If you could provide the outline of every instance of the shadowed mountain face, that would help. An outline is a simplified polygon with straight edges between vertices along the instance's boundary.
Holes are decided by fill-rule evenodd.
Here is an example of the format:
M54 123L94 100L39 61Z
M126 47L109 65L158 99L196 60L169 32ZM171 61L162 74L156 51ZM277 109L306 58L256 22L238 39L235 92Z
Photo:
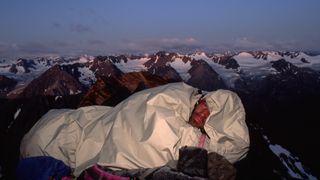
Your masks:
M5 97L7 93L11 91L12 89L13 91L13 89L17 83L17 81L13 79L7 77L3 75L0 75L0 98Z
M305 173L301 173L301 169L297 168L300 164L304 168L303 172L311 173L314 176L319 177L320 168L317 164L319 160L318 155L320 143L312 137L317 137L318 127L316 119L318 115L318 104L320 101L320 96L308 95L300 96L282 95L277 98L274 94L273 98L266 96L243 94L238 93L242 100L246 110L247 120L250 132L251 143L248 157L244 160L238 163L239 171L241 175L244 179L252 177L248 179L260 179L262 173L266 179L282 179L280 178L293 179L290 175L287 167L291 167L293 174L301 174L298 179L310 179ZM279 146L279 149L272 149ZM270 95L273 91L270 89Z
M103 59L107 60L105 59L110 59L110 61L114 62L112 63L117 63L121 62L122 59L125 63L126 61L127 63L128 59L126 56L122 55L119 56L108 56L110 57L106 56L98 56L97 59ZM137 58L139 58L138 56Z
M3 175L9 179L14 179L14 169L18 159L20 141L24 134L49 110L53 108L75 108L90 105L105 105L114 106L135 92L172 82L183 81L195 87L208 91L222 88L235 91L240 96L246 110L247 123L250 131L251 145L248 156L243 160L236 164L238 171L237 179L312 179L312 177L320 177L319 159L318 155L320 144L316 139L318 130L317 120L320 97L320 56L311 56L301 53L262 52L250 52L230 54L215 54L209 55L202 53L183 55L176 53L160 52L154 55L144 56L110 56L86 57L68 59L62 58L51 60L43 58L35 60L19 60L14 64L0 65L0 73L5 72L0 77L0 86L8 89L2 95L11 94L11 99L4 98L0 99L0 112L1 116L0 127L0 141L7 145L1 149L0 164ZM26 84L18 91L14 88L15 84ZM13 66L17 67L15 74L10 70ZM13 92L18 92L14 97Z
M226 86L223 81L220 77L205 61L200 60L198 61L193 61L191 64L192 68L187 72L191 75L191 78L186 82L192 86L197 87L203 90L210 91L220 89L224 89L227 87Z
M132 73L128 73L121 76L117 78L112 76L110 77L102 77L98 79L96 83L92 86L82 100L79 106L98 105L105 105L114 106L135 92L145 89L154 87L168 83L169 82L160 77L150 74L146 72L134 72Z
M182 81L181 77L180 76L175 69L171 67L171 66L167 64L173 61L172 57L173 58L176 54L174 53L158 52L158 53L152 56L151 56L150 60L143 64L148 68L148 72L159 76L169 81Z
M178 73L170 66L161 66L157 67L153 67L149 68L148 72L149 72L153 74L157 75L164 78L165 79L169 81L182 81L182 80Z
M51 109L71 108L73 109L77 107L79 103L81 98L80 94L76 95L60 96L41 96L29 98L15 99L0 99L0 112L1 116L0 125L0 142L4 144L0 150L0 159L1 173L4 179L15 179L15 171L17 163L19 159L19 152L20 142L25 133L27 133L38 120L46 113Z
M161 51L157 53L156 54L151 56L150 60L148 62L144 63L145 66L149 68L153 66L160 67L168 65L166 64L173 61L173 59L172 58L177 54L173 53L168 53Z
M95 75L99 77L99 76L103 76L107 77L112 76L119 76L124 73L122 72L108 59L106 59L102 57L96 57L93 62L90 66L89 69L94 72L95 72Z
M39 77L35 79L31 82L28 85L19 96L19 98L28 98L38 96L63 96L75 94L80 93L83 91L82 85L68 73L64 71L59 67L61 66L56 65L51 68Z
M277 61L271 62L273 68L276 69L277 73L271 74L263 78L253 78L249 79L247 78L243 79L243 83L245 84L245 88L248 94L254 95L259 97L259 99L268 99L279 102L287 100L293 100L296 98L310 97L314 96L317 97L320 93L320 73L311 69L307 68L299 68L288 62L282 59ZM241 88L235 88L236 91L240 91Z
M232 58L228 59L226 59L218 62L226 67L226 69L232 68L230 69L236 69L240 67L240 66L236 60Z
M20 58L17 61L17 63L12 65L9 70L13 73L17 73L18 71L17 67L18 68L21 69L25 72L23 73L29 73L30 71L30 69L36 69L35 66L36 65L34 61Z
M133 73L128 73L121 76L119 78L120 83L124 86L132 93L136 92L141 90L150 88L155 87L166 84L170 82L171 82L162 77L155 75L153 75L147 72L131 72Z
M307 97L318 96L320 91L320 76L319 72L315 72L308 68L298 68L290 63L283 60L278 60L280 61L276 61L271 65L280 72L279 74L267 77L264 84L267 86L265 89L271 89L274 91L269 96L269 97L273 96L280 100L286 97L289 99L296 98L301 98L305 96Z
M320 169L316 162L320 160L317 155L320 150L320 143L312 138L317 136L318 122L314 119L319 116L318 111L318 107L320 100L320 88L319 73L307 68L299 68L283 60L279 60L272 63L272 65L279 73L270 75L263 79L258 80L254 78L251 82L247 79L245 82L250 85L247 92L242 91L238 91L245 107L252 140L251 148L248 157L243 161L239 163L240 172L245 172L251 169L256 169L247 174L242 177L252 177L252 179L260 178L262 173L271 179L279 179L280 173L283 178L292 179L288 170L285 166L292 167L291 174L295 174L296 179L312 179L313 177L308 176L296 167L301 163L305 172L311 172L314 176L319 177ZM255 157L264 163L259 163L259 168L254 167ZM289 157L282 148L284 147L291 153ZM281 149L274 148L280 145ZM248 168L247 170L241 169L244 167ZM271 171L274 173L264 174ZM277 154L278 158L273 155ZM282 160L282 164L278 163Z
M0 150L0 165L5 176L10 179L14 179L15 167L19 157L19 148L20 142L24 134L46 113L51 109L70 108L74 109L78 107L90 105L105 105L114 106L135 92L148 88L154 87L168 83L167 81L160 77L144 72L138 72L125 74L119 77L112 76L108 77L101 76L85 95L81 94L65 95L40 95L31 97L27 96L20 96L20 98L10 99L0 99L0 113L2 116L0 125L0 139L6 146ZM58 67L54 67L38 78L41 79L52 73L56 71L60 71ZM29 91L40 92L44 92L40 90L36 90L36 85ZM54 80L58 76L51 76ZM65 78L58 73L62 79ZM40 89L44 86L38 86ZM29 90L28 86L25 90Z
M120 83L119 82L116 78L111 76L112 77L103 77L99 78L95 84L91 87L80 103L80 107L84 106L95 105L110 105L114 106L115 105L120 101L124 99L130 95L131 93L127 88ZM118 98L120 99L115 99Z

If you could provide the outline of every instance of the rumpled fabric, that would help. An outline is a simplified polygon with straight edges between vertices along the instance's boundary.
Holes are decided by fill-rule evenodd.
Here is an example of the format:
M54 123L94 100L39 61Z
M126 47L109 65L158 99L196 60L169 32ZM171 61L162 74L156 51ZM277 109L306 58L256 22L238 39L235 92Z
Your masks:
M84 170L96 164L127 169L150 168L163 166L171 160L179 160L179 149L184 146L197 146L201 135L200 130L191 126L188 122L194 106L201 96L197 89L184 83L172 83L165 85L141 91L134 94L114 107L100 106L90 106L72 110L68 109L52 110L45 114L23 138L20 148L21 157L46 156L51 156L62 161L75 170L73 172L76 177ZM205 98L209 107L210 114L205 124L204 129L209 137L205 141L203 147L209 152L215 152L223 156L232 163L240 160L245 157L249 148L249 134L245 119L245 112L240 99L236 93L226 90L219 90L206 93Z

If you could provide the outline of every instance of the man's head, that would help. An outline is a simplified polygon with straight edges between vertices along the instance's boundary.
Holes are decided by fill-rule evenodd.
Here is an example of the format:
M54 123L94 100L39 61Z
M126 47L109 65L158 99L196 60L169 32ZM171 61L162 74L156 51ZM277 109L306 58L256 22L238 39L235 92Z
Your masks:
M201 99L195 106L195 107L190 117L189 122L192 126L199 128L203 128L206 121L206 120L210 114L210 112L207 104L205 100L203 99Z

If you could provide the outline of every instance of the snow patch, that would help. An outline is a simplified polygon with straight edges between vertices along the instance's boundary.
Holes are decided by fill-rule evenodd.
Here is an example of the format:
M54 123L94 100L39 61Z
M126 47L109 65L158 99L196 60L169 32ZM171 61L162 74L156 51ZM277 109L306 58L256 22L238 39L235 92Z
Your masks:
M270 141L266 135L263 135L263 137L269 144L270 142Z
M10 67L10 65L5 65L1 64L0 68L0 72L1 74L5 74L9 73Z
M120 60L120 62L119 63L115 63L113 64L123 72L125 73L132 72L147 71L147 67L143 64L146 62L150 60L150 58L141 58L139 59L128 59L127 63L126 61L125 63L124 60Z
M15 112L14 117L15 120L19 115L21 111L21 108L20 108Z
M85 55L80 57L78 62L81 63L85 63L92 62L94 59L94 57L92 56Z
M302 52L296 57L291 59L291 58L287 60L289 62L298 67L307 67L317 71L320 71L320 55L316 56L310 56ZM307 63L302 61L303 58Z
M288 173L292 178L303 179L317 179L317 178L307 171L301 162L298 157L295 156L286 149L281 146L282 145L275 144L271 144L271 142L267 136L263 134L262 135L265 140L266 140L269 145L270 150L279 158L281 162L286 168Z
M188 81L191 77L191 76L188 72L188 71L191 67L191 63L190 61L184 62L183 62L181 58L175 58L173 62L170 62L166 64L170 64L171 67L175 69L180 76L184 81Z
M212 60L203 52L200 52L190 55L191 58L197 60L202 60L200 59L205 60Z
M245 52L243 52L233 57L238 63L239 64L241 68L250 68L262 66L267 64L271 62L265 60L259 59L254 58L252 54Z
M25 73L25 68L22 66L16 66L17 72L17 74L21 74Z
M154 64L157 64L157 62L159 58L157 55L156 58L154 62Z
M58 99L62 99L62 96L56 96L55 99L56 102Z
M242 75L243 76L249 78L253 76L261 78L265 77L270 74L277 74L278 72L277 70L272 67L271 61L275 61L280 59L278 58L282 57L276 53L272 53L268 52L268 58L267 60L259 59L254 58L252 54L245 52L243 52L233 57L238 63L240 65L239 69Z
M14 123L16 119L19 115L21 111L21 108L20 108L15 112L14 117L14 118L7 127L7 129L10 129Z
M235 87L235 83L240 77L240 76L237 69L226 69L225 66L214 62L213 60L209 59L204 59L211 67L214 71L216 71L228 87L234 88Z
M90 86L94 81L95 83L96 79L94 72L93 72L87 67L79 67L78 70L81 74L79 78L78 78L81 83L87 86Z
M70 89L69 92L70 95L76 95L81 93L80 89L79 91L78 89L75 93L74 91Z
M267 52L267 60L272 61L276 61L282 59L283 57L278 54L280 53L272 52Z
M289 174L292 178L305 179L317 179L316 177L311 174L307 171L306 171L304 167L300 161L298 157L296 157L289 152L288 150L277 144L270 144L269 147L274 154L278 156L282 163L287 169Z

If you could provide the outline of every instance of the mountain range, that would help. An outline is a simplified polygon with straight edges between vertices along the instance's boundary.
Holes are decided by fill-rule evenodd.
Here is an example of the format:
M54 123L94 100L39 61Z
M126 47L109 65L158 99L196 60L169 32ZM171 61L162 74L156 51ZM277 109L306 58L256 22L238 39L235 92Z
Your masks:
M185 82L204 91L212 91L218 89L227 89L237 92L244 104L250 134L251 146L247 158L236 164L239 179L317 179L320 175L320 170L318 163L320 159L318 155L320 142L315 139L317 130L318 109L320 100L320 55L313 55L302 52L257 51L232 53L212 53L198 52L190 54L183 54L162 51L154 54L137 55L99 56L61 57L52 57L20 58L16 60L0 60L0 112L2 116L0 124L1 140L7 147L1 150L0 169L3 176L13 177L14 168L19 156L19 144L22 137L42 115L52 108L75 108L90 105L104 105L113 106L137 91L173 82Z

